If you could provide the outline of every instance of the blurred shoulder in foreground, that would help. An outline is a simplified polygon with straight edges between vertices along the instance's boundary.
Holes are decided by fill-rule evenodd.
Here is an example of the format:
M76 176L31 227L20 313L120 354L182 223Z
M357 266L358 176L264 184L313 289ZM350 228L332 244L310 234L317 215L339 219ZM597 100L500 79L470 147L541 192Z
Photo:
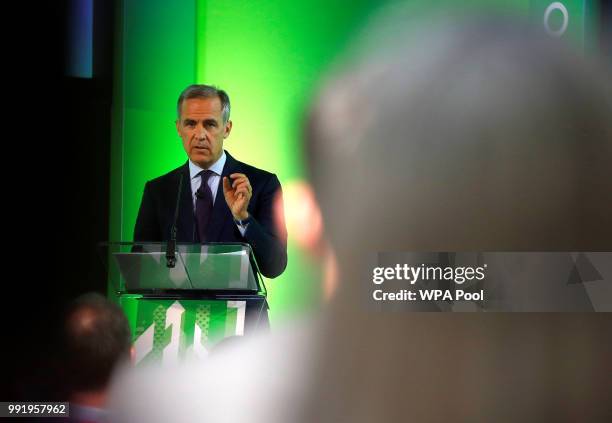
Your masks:
M201 365L175 370L158 370L128 375L118 390L122 399L116 410L129 421L169 421L295 422L480 421L599 421L609 410L610 379L604 377L612 350L609 317L605 314L458 314L390 313L367 311L360 302L361 263L365 254L380 251L589 251L610 249L612 205L612 109L609 72L579 53L524 26L490 21L426 24L418 30L396 33L384 46L332 74L321 87L308 116L306 138L310 172L339 268L339 289L322 318L303 331L297 329L286 338L276 336L243 345Z

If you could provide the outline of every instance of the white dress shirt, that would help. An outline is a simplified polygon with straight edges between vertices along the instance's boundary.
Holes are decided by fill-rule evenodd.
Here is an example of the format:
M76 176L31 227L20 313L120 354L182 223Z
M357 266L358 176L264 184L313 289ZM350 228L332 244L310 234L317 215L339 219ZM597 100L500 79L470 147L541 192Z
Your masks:
M221 183L221 176L227 157L224 151L221 156L213 165L207 169L213 172L209 177L207 183L212 193L213 205L214 206L218 189ZM206 170L189 160L189 167L191 187L192 198L194 214L196 209L196 192L200 187L202 179L199 174L204 170ZM244 226L236 224L242 236L244 235L248 226L248 223Z

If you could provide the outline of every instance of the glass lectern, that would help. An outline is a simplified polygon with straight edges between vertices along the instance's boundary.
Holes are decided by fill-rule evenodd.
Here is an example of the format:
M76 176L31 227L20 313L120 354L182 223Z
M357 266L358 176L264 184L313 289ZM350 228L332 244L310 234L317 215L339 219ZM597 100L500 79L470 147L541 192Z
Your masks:
M168 254L165 243L137 243L118 242L101 244L106 261L112 290L126 314L131 327L136 356L136 364L161 362L168 363L185 359L205 357L221 341L229 337L242 336L267 326L266 290L249 244L234 243L230 244L213 243L209 244L176 244L175 254Z

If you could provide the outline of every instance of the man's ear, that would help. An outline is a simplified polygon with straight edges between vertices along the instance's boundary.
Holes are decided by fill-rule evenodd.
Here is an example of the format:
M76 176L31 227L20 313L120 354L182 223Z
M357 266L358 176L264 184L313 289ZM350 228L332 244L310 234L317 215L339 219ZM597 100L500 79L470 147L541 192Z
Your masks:
M177 132L179 135L180 137L180 119L176 119L175 122Z
M227 138L229 135L231 131L233 125L231 120L230 120L225 124L224 133L224 138Z
M136 363L136 354L135 347L132 345L129 352L130 354L130 361L134 366Z

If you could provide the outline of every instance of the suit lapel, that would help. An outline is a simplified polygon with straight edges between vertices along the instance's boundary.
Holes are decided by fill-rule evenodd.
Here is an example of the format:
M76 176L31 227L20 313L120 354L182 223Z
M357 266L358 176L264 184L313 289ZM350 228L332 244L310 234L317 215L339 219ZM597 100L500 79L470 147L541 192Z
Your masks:
M177 238L182 242L196 242L195 231L195 223L193 207L193 198L191 190L191 180L189 170L188 162L180 169L180 175L183 175L182 189L180 202L180 206L178 220L178 230L180 234Z
M207 239L211 242L218 242L224 226L233 223L233 218L231 212L225 200L223 192L223 177L237 172L238 168L236 160L231 157L226 151L226 162L223 169L216 195L211 218L207 228Z

